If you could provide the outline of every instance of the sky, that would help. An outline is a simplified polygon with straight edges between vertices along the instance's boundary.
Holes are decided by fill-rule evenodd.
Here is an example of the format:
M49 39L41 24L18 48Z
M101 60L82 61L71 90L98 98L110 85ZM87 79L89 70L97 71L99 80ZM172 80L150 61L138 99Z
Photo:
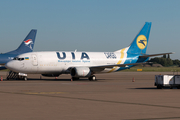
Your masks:
M163 53L170 52L174 52L176 54L170 55L171 59L180 59L180 29L179 31L180 23L180 0L13 0L0 0L0 52L3 53L16 49L32 28L33 29L37 29L36 41L34 47L34 51L73 51L77 49L77 51L103 52L105 51L112 52L126 47L130 45L134 38L143 26L145 22L152 22L151 30L149 40L147 51L147 54Z

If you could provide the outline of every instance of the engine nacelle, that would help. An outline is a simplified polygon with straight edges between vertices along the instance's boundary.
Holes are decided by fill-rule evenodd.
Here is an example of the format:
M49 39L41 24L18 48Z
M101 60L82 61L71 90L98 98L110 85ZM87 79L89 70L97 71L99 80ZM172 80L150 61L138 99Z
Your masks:
M91 72L89 68L85 67L75 67L71 69L71 76L74 77L87 77L91 76Z
M42 76L49 77L57 77L61 74L41 74Z

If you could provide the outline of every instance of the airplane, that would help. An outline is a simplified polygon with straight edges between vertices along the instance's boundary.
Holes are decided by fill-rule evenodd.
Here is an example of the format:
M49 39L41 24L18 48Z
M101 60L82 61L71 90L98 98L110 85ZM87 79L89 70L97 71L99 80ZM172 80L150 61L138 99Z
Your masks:
M17 55L29 52L32 52L33 50L34 45L35 41L35 37L36 37L37 30L34 29L33 28L22 42L20 46L16 49L12 51L5 53L0 54L0 70L6 69L5 64L10 61L14 59L14 57L18 56Z
M148 61L149 57L157 56L162 55L168 54L172 54L172 52L168 53L154 54L146 54L146 51L148 43L151 26L151 22L145 22L144 26L142 28L133 41L128 47L118 50L114 52L81 52L73 51L75 52L57 51L49 51L35 52L27 53L19 55L11 61L6 64L5 66L12 71L24 74L41 74L42 76L53 77L57 77L62 74L70 74L71 76L71 80L76 80L83 77L87 77L89 80L93 80L93 81L97 80L95 74L102 73L108 73L120 71L134 66L145 62Z

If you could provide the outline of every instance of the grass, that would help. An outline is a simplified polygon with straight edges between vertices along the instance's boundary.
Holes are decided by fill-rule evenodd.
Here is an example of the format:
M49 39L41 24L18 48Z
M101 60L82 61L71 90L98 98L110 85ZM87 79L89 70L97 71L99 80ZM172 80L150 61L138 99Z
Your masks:
M136 69L142 69L143 72L180 72L180 67L175 67L177 66L173 67L148 67L137 66L133 67L129 69L124 70L124 72L134 72L138 70Z

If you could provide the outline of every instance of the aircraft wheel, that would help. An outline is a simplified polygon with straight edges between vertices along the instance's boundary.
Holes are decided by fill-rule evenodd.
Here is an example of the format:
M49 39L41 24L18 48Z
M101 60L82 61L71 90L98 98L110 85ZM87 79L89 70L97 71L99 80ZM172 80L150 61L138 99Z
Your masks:
M93 81L96 81L96 76L93 75L92 78Z
M96 81L96 77L97 76L93 75L89 77L89 80L92 81Z
M27 77L24 77L24 80L27 81Z
M92 80L92 76L91 76L88 78L90 82Z

